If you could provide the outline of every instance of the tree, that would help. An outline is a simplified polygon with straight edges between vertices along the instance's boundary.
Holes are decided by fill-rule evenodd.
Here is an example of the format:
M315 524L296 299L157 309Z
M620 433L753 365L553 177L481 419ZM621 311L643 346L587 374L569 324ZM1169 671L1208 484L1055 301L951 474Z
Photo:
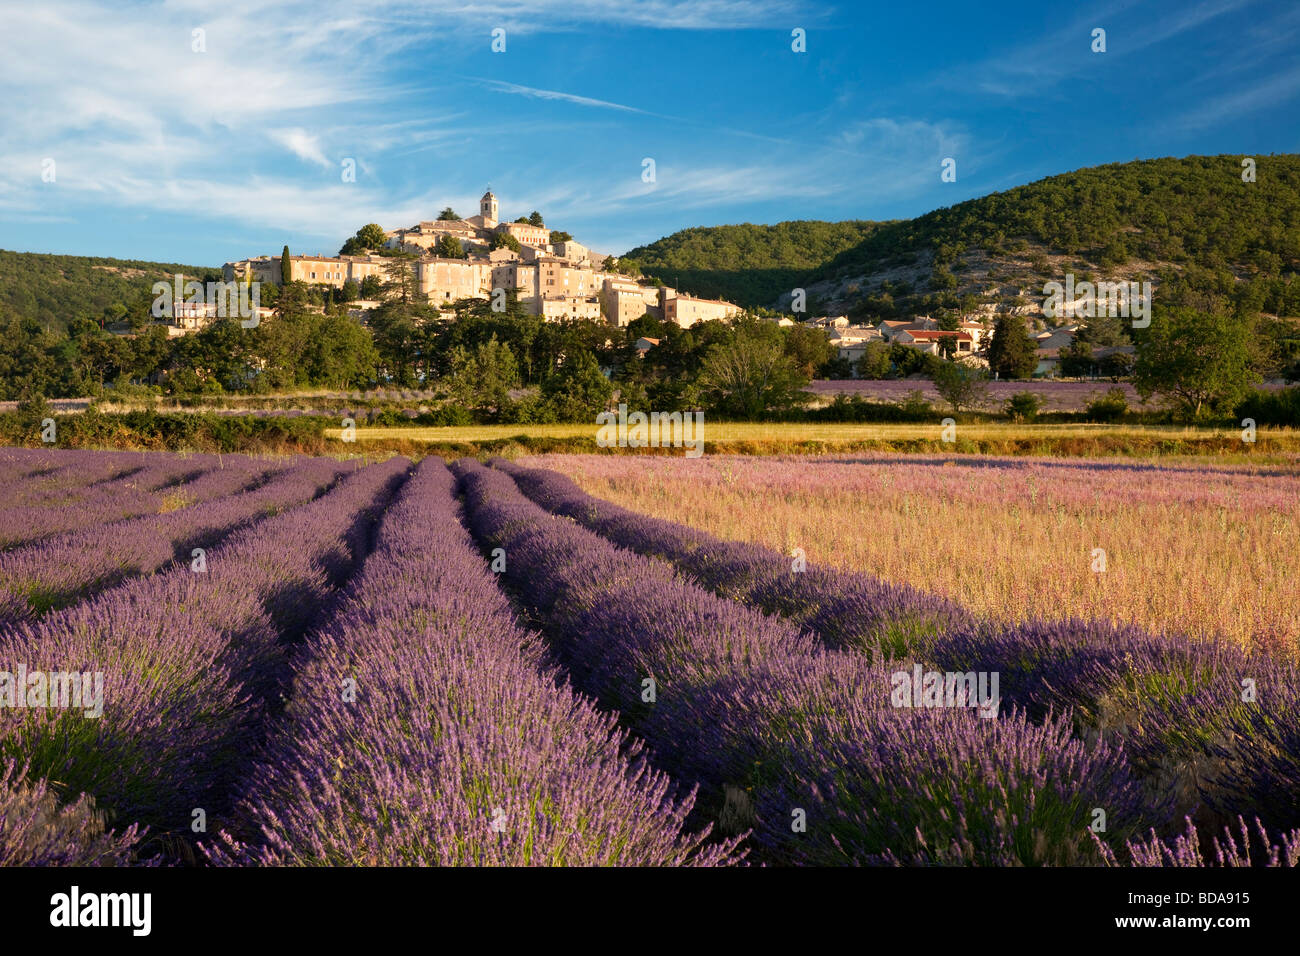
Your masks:
M787 410L800 403L807 378L799 372L794 359L784 351L777 327L754 322L742 322L736 324L730 340L713 346L705 355L699 375L699 387L713 410L724 415L754 421L768 413Z
M415 292L414 270L409 256L396 256L384 265L384 280L381 287L381 293L385 301L408 304L413 300Z
M396 301L390 300L378 309L371 311L368 315L368 323L378 355L378 368L392 384L402 387L411 387L419 384L419 332L410 309Z
M862 353L857 362L857 374L859 378L874 380L884 379L889 376L892 366L890 359L890 346L882 340L875 340L866 343Z
M1022 379L1031 377L1037 365L1036 343L1029 335L1023 319L1012 315L1002 315L996 321L988 352L989 367L1003 379Z
M785 343L784 347L786 354L790 356L803 376L811 378L837 354L837 350L830 342L825 330L811 326L795 325L784 330Z
M946 332L959 332L960 321L956 313L946 313L939 316L937 322L938 330ZM943 358L950 360L956 356L957 345L955 336L946 336L939 339L938 343L939 353Z
M1144 400L1157 393L1169 400L1184 417L1195 419L1212 410L1224 411L1235 406L1260 379L1257 369L1260 357L1255 346L1255 323L1219 313L1207 313L1184 307L1168 307L1158 314L1136 343L1137 354L1134 370L1134 385Z
M281 259L281 284L287 283L293 280L291 258L289 248L286 244L283 248Z
M1041 397L1033 392L1023 391L1015 394L1005 402L1004 408L1009 417L1016 422L1032 422L1036 417L1041 407L1042 401Z
M593 355L589 351L581 350L566 355L563 363L542 382L541 392L543 399L558 420L576 422L596 420L594 416L606 408L613 388L612 383L601 371Z
M370 223L357 230L356 234L348 239L340 250L339 255L363 255L372 250L382 248L387 241L387 235L381 226L375 223Z
M462 218L449 206L443 209L437 217L438 221L457 221Z
M1119 316L1100 315L1089 319L1076 333L1075 340L1085 342L1096 347L1109 347L1131 344Z
M500 412L509 405L509 390L519 384L519 368L514 354L508 345L501 342L494 333L487 342L482 342L471 352L461 346L454 347L449 357L450 373L446 382L451 403L473 410Z
M439 237L434 247L435 255L447 258L466 258L467 254L458 238L450 235L444 235Z
M362 299L373 300L379 297L381 293L382 285L380 278L376 275L368 275L363 277L360 286L360 294Z
M373 381L378 360L378 354L371 336L359 322L349 316L336 314L318 317L312 337L303 359L303 377L307 384L340 389L368 387Z
M1060 349L1058 356L1059 371L1062 376L1079 378L1091 376L1095 370L1096 362L1090 343L1077 337L1068 345Z
M977 406L988 400L987 375L983 370L966 364L944 361L937 364L932 373L935 387L941 398L951 406L954 413L959 413L964 409Z
M565 231L553 230L550 235L550 239L551 243L569 242L573 240L573 236L569 233Z
M489 247L490 251L502 248L508 248L517 253L521 252L521 246L518 240L508 232L501 231L494 233L490 241Z
M19 399L25 390L34 395L50 394L54 386L56 374L55 363L50 351L56 339L53 335L44 331L40 323L33 318L19 319L10 315L7 311L0 311L0 399Z
M544 221L541 213L537 211L533 211L528 217L527 222L532 225L538 227L544 227Z
M1132 374L1135 362L1133 355L1126 352L1114 351L1099 359L1098 368L1101 375L1117 383L1122 379Z

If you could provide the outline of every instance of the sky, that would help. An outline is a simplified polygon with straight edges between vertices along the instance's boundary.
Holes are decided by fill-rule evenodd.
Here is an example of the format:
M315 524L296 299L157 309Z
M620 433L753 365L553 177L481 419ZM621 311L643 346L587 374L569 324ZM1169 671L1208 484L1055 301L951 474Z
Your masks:
M161 3L0 0L0 249L216 265L255 254L336 254L343 241L368 221L393 229L435 217L446 205L469 217L489 186L508 220L540 209L547 223L600 252L618 254L686 227L747 222L904 218L1083 166L1164 156L1300 152L1300 6L1296 0L1172 0L1168 2L818 2L799 0L569 0L499 3L482 0ZM943 182L944 160L951 160L956 181Z

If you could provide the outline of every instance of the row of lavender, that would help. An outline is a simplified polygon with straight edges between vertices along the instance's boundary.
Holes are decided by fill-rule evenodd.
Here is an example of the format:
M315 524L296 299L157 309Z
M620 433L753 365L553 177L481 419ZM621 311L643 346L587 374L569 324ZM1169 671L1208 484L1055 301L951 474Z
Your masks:
M103 453L86 451L6 449L0 455L0 486L6 491L0 508L0 548L10 548L59 532L161 510L168 489L192 480L218 464L189 457L139 453Z
M1112 838L1130 836L1166 810L1147 801L1118 747L1075 740L1065 719L1034 724L1018 712L987 720L970 708L903 710L890 705L894 666L860 653L828 648L793 624L720 597L675 574L668 564L623 549L527 500L507 474L464 460L455 466L463 481L469 522L484 546L504 549L507 583L536 617L577 687L592 694L648 742L661 766L701 788L701 820L714 819L733 831L752 829L751 844L763 862L800 864L949 863L996 865L1097 861L1099 852L1085 822L1094 808L1105 808Z
M459 521L446 468L430 460L407 483L348 597L296 652L288 711L276 717L273 703L288 684L289 647L321 613L369 545L369 527L407 468L401 461L362 470L313 502L246 528L211 551L208 577L181 567L128 581L81 603L0 633L0 659L32 661L33 667L99 665L109 678L102 721L21 709L0 716L0 862L129 862L158 848L138 826L105 834L100 811L175 838L201 809L225 838L202 849L218 863L726 863L737 859L735 840L704 842L713 820L737 835L752 827L757 858L772 862L1114 862L1114 846L1140 862L1196 860L1197 843L1127 842L1175 812L1159 748L1173 745L1204 759L1192 776L1258 808L1270 796L1284 819L1294 719L1294 673L1270 662L1248 661L1263 710L1238 708L1218 685L1242 659L1111 629L984 632L953 609L919 629L889 631L891 615L911 612L906 601L870 607L875 625L853 637L810 635L788 618L769 618L683 579L664 561L631 553L530 503L511 478L469 462L458 463L472 525L485 544L502 548L506 581L540 622L572 681L606 707L605 715L564 686L541 646L519 626ZM1022 708L990 721L967 709L898 709L891 700L892 681L914 655L932 661L994 660L1009 677L1007 700ZM1187 714L1204 716L1209 705L1215 734L1227 728L1271 747L1213 749ZM833 577L789 606L805 625L832 598ZM1258 856L1260 836L1245 829L1242 842L1219 847L1234 863ZM1300 857L1300 833L1272 849L1276 860ZM1073 733L1082 726L1102 729L1101 743L1085 743ZM1099 809L1108 823L1100 839L1086 828ZM1116 666L1133 653L1148 655L1138 670ZM625 736L631 729L652 744L647 754ZM701 785L701 805L676 794Z
M734 860L733 843L702 844L706 834L688 835L683 826L693 798L675 800L669 778L651 769L615 723L564 685L533 635L519 628L508 603L459 520L453 478L439 459L425 459L382 522L374 550L331 618L299 649L288 707L243 785L236 824L206 851L214 862L229 865L711 865Z
M230 459L225 467L209 469L182 485L184 494L173 509L103 523L93 508L84 512L82 527L0 553L0 625L36 618L52 608L62 607L135 575L148 574L178 559L202 569L207 559L194 554L196 549L206 549L236 528L309 500L337 480L343 470L337 461L307 458L287 467L269 466L252 459ZM153 465L147 481L170 481L176 477L176 462ZM63 512L83 513L80 502L65 503ZM111 497L116 482L104 488Z
M782 556L762 546L721 540L697 529L642 515L584 493L569 477L543 469L527 469L496 457L489 464L511 475L526 494L548 510L573 519L621 547L670 561L711 591L787 618L818 635L829 647L850 648L891 657L920 652L937 635L971 625L972 616L952 602L905 585L895 584L870 575L845 573Z
M235 531L210 552L203 575L184 565L127 581L74 605L0 630L0 660L23 662L28 674L70 672L99 676L99 714L91 720L83 710L66 707L7 706L0 715L0 863L123 863L177 850L198 820L218 822L230 810L231 788L265 730L266 716L286 684L289 646L303 634L368 549L373 523L410 468L403 458L356 469L321 497Z
M1000 674L1000 698L1042 728L1060 728L1067 719L1078 736L1124 750L1126 770L1142 787L1141 825L1168 835L1172 821L1190 813L1216 829L1236 815L1254 815L1278 831L1300 826L1300 811L1293 797L1300 782L1300 684L1293 664L1236 650L1082 621L997 628L982 626L947 602L862 575L812 567L795 571L789 559L755 546L720 541L695 530L641 516L587 495L562 476L495 462L539 502L624 546L671 562L712 591L753 604L811 630L821 647L848 648L861 660L897 658L889 673L905 672L914 656L944 672ZM1155 839L1129 848L1136 859L1187 857L1187 840L1163 844ZM1280 847L1259 847L1258 823L1251 834L1257 858L1300 853L1295 834ZM1135 829L1109 827L1111 847ZM1225 837L1224 856L1250 854L1250 846L1232 848ZM822 759L847 756L832 748ZM657 625L670 631L684 619ZM549 531L563 539L570 531Z

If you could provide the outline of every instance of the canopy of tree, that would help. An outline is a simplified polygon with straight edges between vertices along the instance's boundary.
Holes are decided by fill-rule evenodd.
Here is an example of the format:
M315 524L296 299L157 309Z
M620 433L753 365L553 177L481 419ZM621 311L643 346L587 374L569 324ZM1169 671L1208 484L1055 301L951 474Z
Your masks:
M388 239L383 227L375 223L370 223L358 229L355 235L347 240L340 250L339 255L363 255L373 250L382 248Z

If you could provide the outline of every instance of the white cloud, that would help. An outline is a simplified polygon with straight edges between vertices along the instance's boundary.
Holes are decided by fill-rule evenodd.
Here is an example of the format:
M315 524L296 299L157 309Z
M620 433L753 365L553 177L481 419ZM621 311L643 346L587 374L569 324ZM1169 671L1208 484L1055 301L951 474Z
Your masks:
M269 130L268 135L272 140L287 148L298 157L326 168L332 168L336 165L322 150L317 136L301 128L288 128L290 129Z

